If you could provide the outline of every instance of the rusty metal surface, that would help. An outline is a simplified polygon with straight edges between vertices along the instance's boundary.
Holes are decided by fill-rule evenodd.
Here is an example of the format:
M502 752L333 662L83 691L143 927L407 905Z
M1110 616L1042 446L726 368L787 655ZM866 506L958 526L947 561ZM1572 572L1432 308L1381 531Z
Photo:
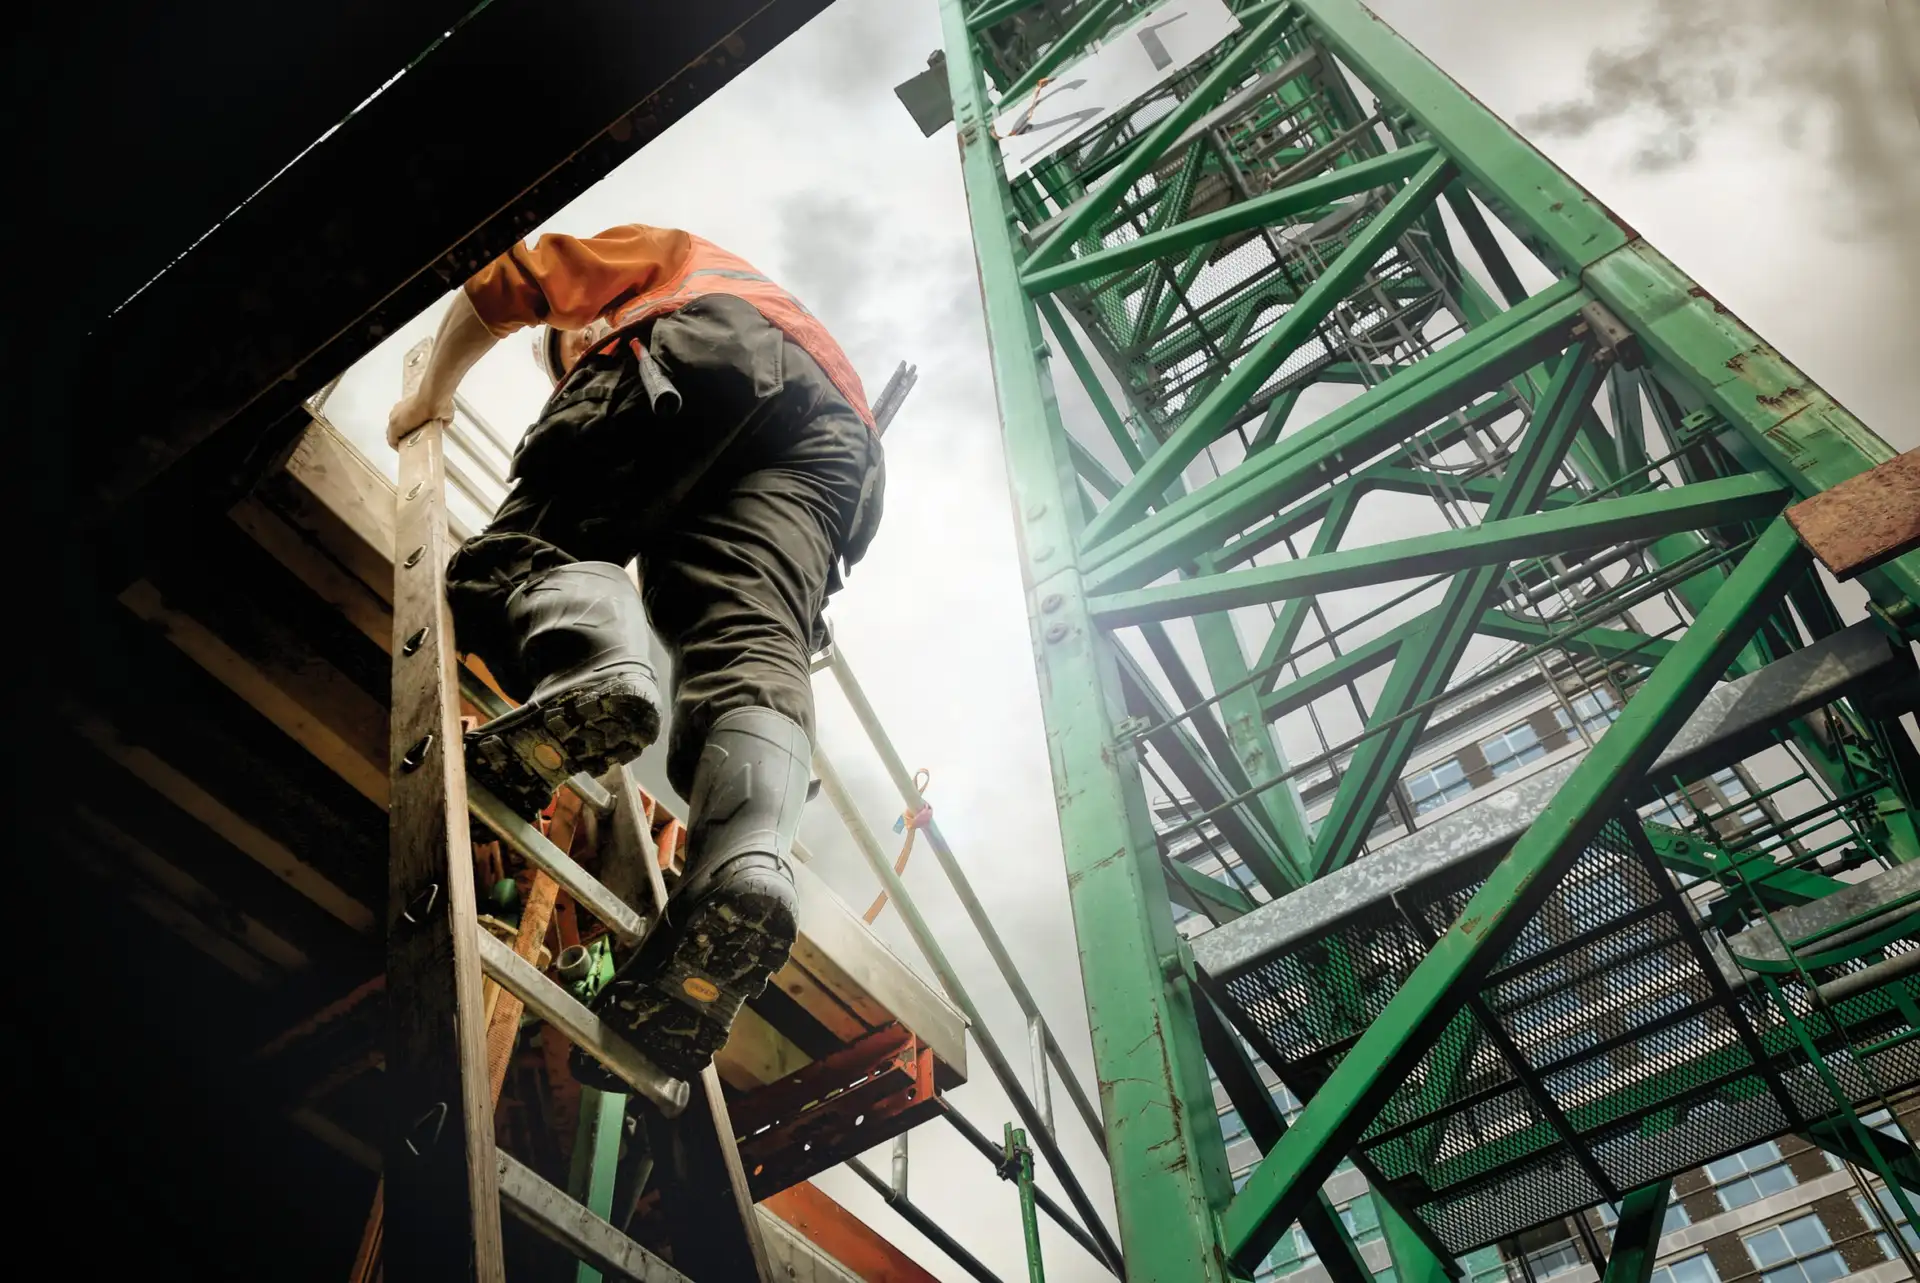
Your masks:
M934 1053L908 1029L892 1023L794 1074L736 1099L731 1110L742 1159L755 1200L762 1200L908 1130L935 1110Z
M1837 578L1848 579L1920 546L1920 450L1912 450L1787 509L1786 515L1803 542Z

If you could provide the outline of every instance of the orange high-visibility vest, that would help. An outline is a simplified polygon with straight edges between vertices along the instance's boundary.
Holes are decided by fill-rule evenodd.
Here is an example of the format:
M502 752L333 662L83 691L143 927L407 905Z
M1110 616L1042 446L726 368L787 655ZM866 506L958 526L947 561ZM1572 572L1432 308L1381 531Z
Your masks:
M870 429L876 422L865 398L863 386L850 361L822 323L793 296L736 255L698 236L690 236L691 251L682 270L672 279L650 291L622 301L605 314L615 331L628 330L644 321L677 310L704 294L721 293L737 296L750 304L812 357Z

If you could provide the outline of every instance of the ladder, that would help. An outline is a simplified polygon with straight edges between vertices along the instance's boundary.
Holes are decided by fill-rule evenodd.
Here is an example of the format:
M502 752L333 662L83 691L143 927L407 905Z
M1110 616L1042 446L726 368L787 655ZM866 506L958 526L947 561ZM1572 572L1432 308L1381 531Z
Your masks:
M658 861L644 858L652 910L644 916L594 878L538 829L465 777L459 702L462 695L491 717L508 706L460 665L445 596L445 568L452 550L445 494L445 423L434 421L401 442L395 521L390 830L386 968L390 1026L385 1073L390 1106L382 1183L354 1277L370 1278L391 1263L393 1280L504 1281L501 1208L580 1259L581 1275L663 1283L772 1280L717 1074L710 1065L693 1084L671 1078L613 1032L534 961L545 932L544 918L511 946L480 928L469 829L469 811L538 873L527 914L562 890L628 948L637 945L667 903ZM493 1113L520 1009L496 1010L510 996L632 1087L655 1158L654 1176L671 1229L672 1266L636 1243L604 1218L495 1145ZM570 787L587 806L610 818L616 843L649 854L653 848L638 790L624 768L598 782L577 776ZM404 389L411 392L424 372L430 343L422 342L405 356ZM495 1014L496 1066L489 1066L489 1006ZM618 1119L594 1133L618 1146Z

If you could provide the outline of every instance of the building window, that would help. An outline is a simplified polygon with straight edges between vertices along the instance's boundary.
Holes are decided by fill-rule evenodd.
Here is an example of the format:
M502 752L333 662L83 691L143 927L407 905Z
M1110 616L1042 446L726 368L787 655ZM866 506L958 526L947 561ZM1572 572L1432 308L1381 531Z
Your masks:
M1690 1217L1681 1203L1671 1197L1664 1214L1661 1233L1664 1236L1691 1224ZM1611 1230L1617 1228L1619 1212L1617 1207L1601 1204L1597 1210L1603 1226Z
M1761 1283L1831 1283L1851 1272L1838 1252L1832 1248L1832 1242L1819 1216L1809 1214L1745 1237L1743 1241L1750 1256L1761 1271Z
M1703 1253L1656 1267L1649 1276L1649 1283L1721 1283L1720 1278L1709 1257Z
M1416 814L1426 813L1467 794L1472 788L1458 759L1449 759L1406 778L1405 784Z
M1337 1208L1338 1214L1349 1235L1357 1246L1382 1238L1383 1233L1377 1209L1371 1197L1364 1194L1354 1200Z
M1893 1226L1897 1228L1910 1251L1920 1254L1920 1234L1907 1220L1897 1199L1885 1187L1876 1187L1875 1200L1880 1210L1878 1216L1863 1196L1855 1195L1854 1200L1861 1217L1871 1227ZM1875 1235L1884 1256L1890 1259L1899 1257L1900 1253L1890 1234L1882 1230ZM1913 1196L1909 1194L1909 1202L1913 1202Z
M1467 1275L1463 1283L1508 1283L1514 1275L1506 1261L1500 1260L1488 1264L1484 1264L1472 1270Z
M1255 1276L1255 1283L1263 1283L1289 1275L1317 1262L1317 1253L1300 1227L1295 1225L1285 1234Z
M1569 701L1583 729L1590 735L1599 735L1619 716L1620 708L1611 691L1601 688L1573 696ZM1564 706L1555 709L1557 721L1563 730L1572 730L1573 720Z
M1528 1253L1526 1257L1527 1271L1535 1280L1542 1280L1579 1269L1584 1263L1573 1243L1568 1241Z
M1888 1110L1881 1109L1861 1118L1861 1122L1866 1126L1892 1139L1904 1142L1905 1137L1898 1122L1896 1122Z
M1481 742L1479 746L1494 777L1498 777L1516 770L1521 766L1545 756L1547 751L1531 724L1523 723Z
M1706 1170L1725 1209L1732 1210L1794 1187L1798 1182L1775 1143L1767 1142L1706 1165Z

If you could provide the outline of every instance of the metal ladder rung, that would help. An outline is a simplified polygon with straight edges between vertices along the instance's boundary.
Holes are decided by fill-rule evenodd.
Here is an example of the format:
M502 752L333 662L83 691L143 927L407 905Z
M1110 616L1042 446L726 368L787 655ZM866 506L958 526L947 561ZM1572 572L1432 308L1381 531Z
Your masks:
M610 1031L597 1015L494 936L481 931L478 936L482 972L496 982L645 1097L670 1118L684 1111L691 1091L687 1083L669 1076L623 1039Z
M580 1259L612 1276L641 1283L689 1283L686 1276L654 1256L598 1216L504 1151L496 1151L499 1190L503 1206L522 1222L563 1247Z
M467 809L531 865L545 872L582 907L609 927L624 947L634 947L646 933L647 925L641 916L578 865L535 828L469 777L466 782Z

